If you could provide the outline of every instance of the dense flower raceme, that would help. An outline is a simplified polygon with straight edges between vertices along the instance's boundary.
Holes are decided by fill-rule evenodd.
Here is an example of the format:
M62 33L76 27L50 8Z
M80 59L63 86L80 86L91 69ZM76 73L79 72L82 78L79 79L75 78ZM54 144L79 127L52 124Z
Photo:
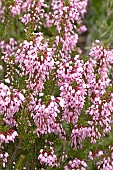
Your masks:
M5 168L7 161L7 157L8 159L9 155L6 151L5 153L1 153L0 155L0 159L4 160L3 161L3 168Z
M4 114L3 115L4 117L3 119L7 125L11 126L15 126L16 125L16 121L13 116L14 116L15 113L18 112L20 107L25 100L25 99L22 93L21 93L16 89L11 89L6 85L5 85L2 83L0 83L0 115Z
M14 140L16 137L17 136L18 136L17 132L11 129L10 129L6 132L8 133L0 134L0 144L4 143L2 142L9 143L10 141L14 142Z
M33 6L32 2L34 2L32 0L28 0L25 2L21 0L17 0L13 2L16 2L12 5L10 7L11 12L13 16L15 15L19 15L21 13L26 11L27 8L29 11L31 4Z
M111 93L109 94L109 98L107 99L105 98L104 100L104 95L106 94L107 86L112 87L111 81L109 78L109 72L110 64L112 64L113 60L113 52L103 48L99 41L96 41L96 43L90 52L90 56L92 56L92 59L85 63L85 74L87 81L88 94L89 94L92 105L87 109L86 114L90 115L92 117L88 124L91 125L92 132L90 133L91 137L91 142L96 142L96 138L97 139L101 137L101 135L104 135L111 130L111 126L110 124L112 121L112 114L111 114L113 111L113 94ZM99 132L99 126L104 130L101 130L102 134ZM95 70L96 68L96 72Z
M68 57L68 53L71 53L76 45L78 41L78 35L79 34L75 33L76 27L73 23L79 22L78 23L78 25L82 24L81 16L79 6L80 8L81 6L81 14L86 8L85 9L87 2L88 1L84 2L84 8L82 8L82 2L79 2L70 1L68 6L65 6L63 1L60 0L58 1L53 0L51 4L52 6L53 12L54 10L52 17L52 22L53 22L56 27L57 30L59 34L56 37L56 44L60 46L62 46L60 53L60 56L61 54L62 58L66 58ZM63 35L61 34L62 30L63 29ZM47 17L50 18L51 18L51 17ZM49 22L50 24L50 21ZM82 31L81 32L82 34Z
M14 81L14 76L16 69L15 71L14 64L15 64L13 60L12 59L14 55L16 50L17 50L17 45L18 43L13 39L15 38L10 38L8 42L6 43L3 39L0 43L0 48L3 55L2 55L1 59L5 60L3 61L7 63L6 68L3 70L1 71L6 72L6 74L4 78L4 80L6 83L10 83L10 86L13 85Z
M60 163L59 163L56 155L54 149L53 144L54 146L54 143L50 141L46 141L48 140L44 141L46 142L46 144L43 149L42 148L39 152L38 160L40 160L41 164L44 164L50 167L56 167L54 166L60 167ZM62 157L62 161L64 161L67 156L64 151L61 156Z
M50 42L46 41L43 44L44 38L42 33L36 33L38 34L34 35L34 39L33 41L29 41L25 40L22 44L21 43L19 49L16 51L15 56L15 63L19 64L20 69L21 67L22 72L19 76L23 77L21 76L27 75L28 77L27 81L26 79L27 88L30 89L34 89L34 93L36 93L39 91L41 92L44 87L43 88L44 83L49 76L49 74L54 68L54 58L52 57L54 53L54 48L49 48L48 43Z
M44 147L45 148L40 150L38 158L42 164L44 164L50 167L59 166L58 162L57 161L57 157L54 152L54 150L52 146L51 145L49 149L47 147L48 146L44 146ZM48 149L48 151L46 151L47 149Z
M89 121L88 122L89 125L91 125L91 129L90 134L91 142L96 142L96 139L100 139L101 136L106 134L107 133L111 131L112 116L113 108L113 94L111 94L110 99L108 101L104 102L100 100L100 103L95 104L97 105L92 105L86 112L87 114L91 116L91 120ZM101 130L101 131L99 130L100 128Z
M74 124L76 124L78 120L78 117L81 112L81 111L84 106L86 90L86 86L84 81L82 77L84 71L83 67L84 67L83 61L76 58L79 56L75 56L74 61L69 61L68 63L65 61L61 63L58 70L57 71L57 77L59 80L58 85L59 83L60 91L60 95L65 102L65 104L63 108L63 115L62 119L68 122L68 123L71 122Z
M95 102L99 102L99 101L102 96L106 91L107 86L112 86L111 81L109 77L109 68L110 68L113 61L113 52L103 48L99 42L98 40L98 44L96 43L94 47L91 49L90 54L90 55L93 59L93 60L91 59L85 63L85 76L87 80L87 86L89 89L88 91L91 98L91 101L97 103Z
M74 149L82 148L82 142L87 136L88 138L90 134L90 130L92 130L88 127L79 127L79 124L77 127L76 125L72 131L71 137L72 139L72 146L74 146Z
M16 52L17 46L17 42L13 39L15 38L10 38L7 44L4 40L0 42L0 47L1 51L3 54L2 59L4 59L4 61L8 64L13 64L11 58L12 55L13 57L15 50Z
M63 139L65 139L65 134L66 136L64 129L62 128L62 124L59 122L57 122L58 117L58 113L60 113L59 107L57 103L59 102L60 107L61 106L63 105L62 101L64 100L60 99L56 102L54 96L51 96L51 100L48 105L49 106L47 106L43 104L42 103L41 99L38 100L40 101L35 101L33 97L32 98L31 103L29 107L29 110L31 110L31 116L32 116L34 121L36 125L36 129L35 134L36 132L38 136L45 134L53 133L58 134L59 134L59 136Z
M86 162L78 159L77 158L73 159L75 160L69 161L68 166L66 166L65 165L64 170L74 170L72 169L81 170L86 170L87 166Z

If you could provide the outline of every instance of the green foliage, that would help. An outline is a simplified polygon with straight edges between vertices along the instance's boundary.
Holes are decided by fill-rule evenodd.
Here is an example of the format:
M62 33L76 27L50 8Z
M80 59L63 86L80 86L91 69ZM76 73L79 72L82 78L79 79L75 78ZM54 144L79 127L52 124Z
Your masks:
M112 23L113 17L113 1L109 0L89 0L88 12L86 18L85 22L86 22L88 29L87 43L88 44L86 45L91 47L91 43L95 41L94 40L98 39L102 41L108 46L112 46L113 44L113 21Z

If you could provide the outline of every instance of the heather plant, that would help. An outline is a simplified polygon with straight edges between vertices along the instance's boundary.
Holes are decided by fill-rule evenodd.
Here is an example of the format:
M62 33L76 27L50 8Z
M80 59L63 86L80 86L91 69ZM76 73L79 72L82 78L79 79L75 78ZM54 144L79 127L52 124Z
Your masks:
M113 86L112 77L113 51L107 48L101 41L97 40L94 42L88 56L82 56L82 49L78 46L79 36L88 29L83 23L83 19L87 9L88 0L25 0L11 0L9 1L1 1L0 6L0 20L1 24L0 39L0 56L1 54L0 65L0 114L0 168L10 170L10 169L21 170L21 169L32 170L38 169L42 170L46 169L48 170L52 169L76 170L98 169L102 170L109 169L113 170L113 142L112 131L113 115Z

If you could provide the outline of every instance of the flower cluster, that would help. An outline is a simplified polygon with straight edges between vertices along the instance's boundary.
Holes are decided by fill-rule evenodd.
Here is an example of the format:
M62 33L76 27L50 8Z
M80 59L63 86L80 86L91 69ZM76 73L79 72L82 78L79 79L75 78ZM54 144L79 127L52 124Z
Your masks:
M28 0L24 2L21 0L15 0L15 3L12 5L10 5L10 9L12 16L17 16L15 15L23 14L20 18L21 22L26 25L28 25L31 21L34 25L35 24L34 28L38 28L36 27L40 28L42 24L41 18L44 18L45 10L43 9L48 7L47 4L44 3L44 0L40 0L37 2L38 1ZM38 27L37 25L38 23Z
M44 149L41 149L39 153L38 159L39 159L41 164L44 164L50 167L54 167L59 165L57 162L57 158L54 152L54 148L50 146L50 148L47 148L47 146L44 146Z
M72 145L73 145L75 149L80 148L82 148L82 141L87 137L89 137L90 131L90 129L86 127L78 127L76 125L72 131L71 137L72 139Z
M0 144L4 143L2 142L9 143L10 141L14 142L14 140L16 137L17 136L18 136L17 132L11 129L10 129L4 134L1 133L0 136Z
M54 48L49 48L48 45L49 44L48 40L46 41L45 41L42 33L37 33L34 37L33 41L29 41L25 40L24 42L20 44L19 49L16 51L15 56L15 63L17 63L22 71L23 72L18 75L21 77L27 75L28 77L26 81L27 87L29 89L34 89L34 91L35 95L39 91L41 92L44 87L44 83L49 76L50 72L54 69L54 58L52 57L54 53ZM44 41L46 42L43 42Z
M5 62L8 64L13 64L13 61L11 60L11 56L13 56L15 51L16 51L17 47L17 42L13 39L15 38L10 38L7 44L4 40L0 42L0 48L3 55L2 58L4 61Z
M78 120L78 116L80 115L81 111L84 106L86 90L86 86L83 78L82 77L84 71L83 66L84 68L83 61L78 59L77 60L77 55L72 63L72 61L69 61L67 64L66 61L60 64L59 68L57 71L57 78L59 79L60 95L65 102L65 104L63 108L63 115L62 119L68 122L68 123L71 122L74 124L76 124Z
M107 133L111 131L111 125L110 125L112 122L112 117L111 113L113 112L113 100L112 96L113 94L111 94L111 99L108 100L108 102L105 102L100 100L100 103L95 105L92 105L89 109L88 107L87 114L91 116L92 118L89 122L88 121L89 125L91 125L91 129L90 134L91 142L96 142L96 139L100 139L101 136L106 134ZM99 128L101 129L99 133Z
M65 165L64 170L70 170L74 169L79 170L86 170L87 166L86 162L82 160L80 160L76 158L73 160L68 162L68 166L66 166Z
M33 118L34 122L36 126L36 131L34 131L38 134L37 135L43 134L47 134L52 133L59 134L61 138L65 138L65 132L63 128L62 129L62 124L58 122L57 122L59 110L59 107L56 101L55 100L54 96L51 96L51 100L47 106L44 104L43 104L41 99L38 100L40 101L36 101L32 100L31 103L30 107L29 108L31 111L31 115ZM60 104L60 99L59 102Z
M25 99L22 93L18 92L18 90L16 89L11 89L6 85L2 83L0 83L0 115L2 115L3 113L4 117L3 119L8 126L14 126L16 125L16 121L13 117L15 113L19 111L20 106L22 106L22 104L25 100Z
M24 2L21 0L17 0L13 1L16 2L12 5L10 5L10 9L13 16L21 14L21 13L26 11L27 7L29 10L29 7L32 2L32 0L28 0L25 2Z
M1 153L0 155L0 159L2 159L3 163L3 168L5 168L7 161L7 157L8 159L9 155L6 151L5 153Z

